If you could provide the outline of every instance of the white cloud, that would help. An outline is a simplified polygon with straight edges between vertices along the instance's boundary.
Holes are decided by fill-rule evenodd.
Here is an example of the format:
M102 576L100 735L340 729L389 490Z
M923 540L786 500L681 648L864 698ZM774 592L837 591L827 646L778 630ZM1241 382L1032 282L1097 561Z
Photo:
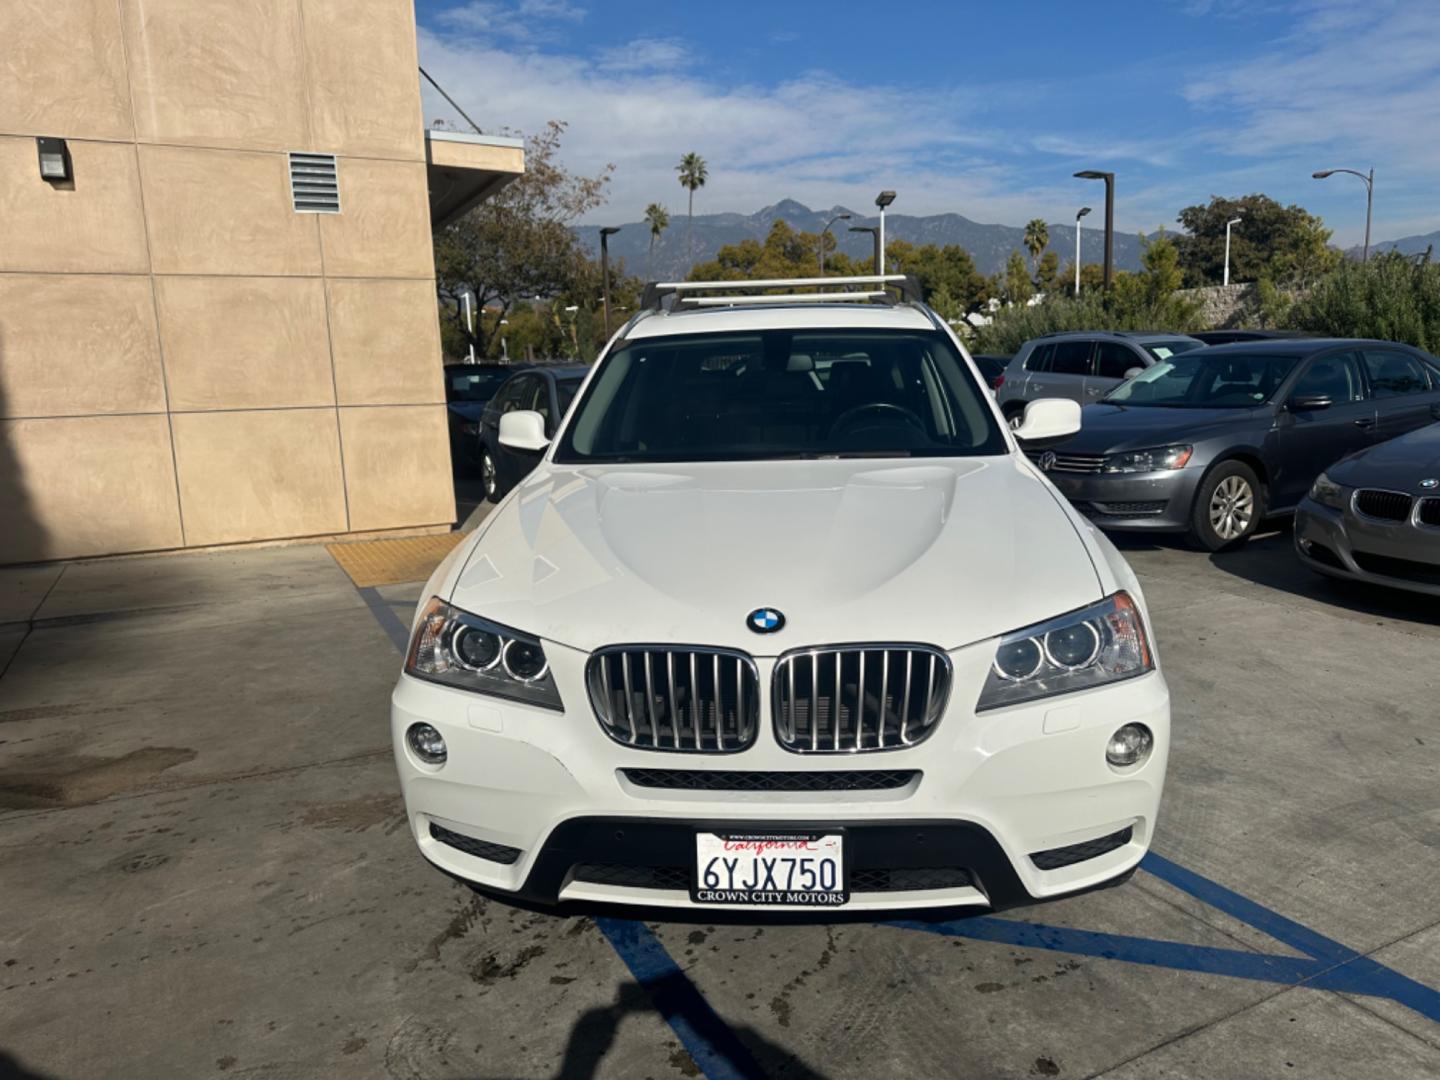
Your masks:
M692 59L693 53L684 42L674 39L650 38L638 38L623 45L603 50L598 55L597 62L599 67L614 72L663 71L677 69Z

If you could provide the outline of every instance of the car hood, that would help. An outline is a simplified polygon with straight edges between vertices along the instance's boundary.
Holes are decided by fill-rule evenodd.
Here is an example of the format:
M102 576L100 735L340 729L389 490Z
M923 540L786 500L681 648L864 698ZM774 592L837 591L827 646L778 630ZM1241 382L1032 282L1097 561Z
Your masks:
M1403 436L1387 441L1345 460L1325 470L1332 480L1350 487L1374 486L1420 494L1440 494L1440 486L1420 487L1421 481L1440 481L1440 424L1433 424Z
M446 404L449 411L468 421L478 421L484 411L485 403L469 401L454 401Z
M451 602L472 613L583 650L616 643L673 643L737 647L757 655L774 655L794 647L844 642L917 642L952 648L1030 624L1093 602L1101 596L1100 580L1085 546L1052 490L1015 457L938 462L856 460L589 467L541 466L493 515L457 579ZM781 631L764 637L747 630L746 614L761 606L778 608L788 619Z
M1099 454L1198 441L1213 434L1236 431L1258 422L1267 427L1274 421L1269 408L1203 409L1132 406L1098 403L1083 407L1081 431L1056 450L1064 453Z

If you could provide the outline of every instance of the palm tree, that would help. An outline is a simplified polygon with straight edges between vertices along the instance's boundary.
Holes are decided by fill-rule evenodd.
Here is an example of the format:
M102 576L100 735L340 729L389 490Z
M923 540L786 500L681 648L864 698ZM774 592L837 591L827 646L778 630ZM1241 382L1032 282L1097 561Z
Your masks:
M1028 222L1024 231L1024 245L1030 253L1034 275L1038 278L1038 265L1040 256L1048 244L1048 226L1043 219L1036 218Z
M651 272L651 264L653 260L653 250L662 233L670 225L670 217L667 209L661 204L652 202L646 208L644 216L649 228L650 237L646 268L647 277L653 276Z
M687 233L687 256L693 265L694 260L693 249L693 199L695 191L704 185L708 177L706 161L695 152L687 152L676 169L679 174L679 181L689 194Z

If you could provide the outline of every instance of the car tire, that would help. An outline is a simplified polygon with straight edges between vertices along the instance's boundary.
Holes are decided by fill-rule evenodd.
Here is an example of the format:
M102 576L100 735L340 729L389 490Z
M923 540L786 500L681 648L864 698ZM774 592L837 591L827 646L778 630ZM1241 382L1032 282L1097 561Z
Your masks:
M498 502L502 496L499 487L495 463L490 451L482 447L480 468L482 483L486 500L492 503Z
M1236 547L1244 543L1257 529L1264 515L1264 490L1252 468L1240 461L1230 460L1219 463L1201 481L1192 510L1190 539L1201 550L1213 552Z
M1016 426L1023 415L1026 402L1018 400L1006 401L1002 406L1002 414L1007 423L1012 427Z

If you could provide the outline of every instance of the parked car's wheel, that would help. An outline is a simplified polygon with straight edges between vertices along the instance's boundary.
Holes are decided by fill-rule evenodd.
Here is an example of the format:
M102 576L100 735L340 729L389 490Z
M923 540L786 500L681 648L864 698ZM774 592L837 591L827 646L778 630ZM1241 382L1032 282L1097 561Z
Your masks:
M1003 402L1002 409L1002 414L1007 422L1013 427L1017 425L1023 417L1026 402L1018 400Z
M1201 482L1192 512L1191 537L1202 550L1216 551L1242 544L1257 528L1264 514L1264 491L1255 473L1248 465L1238 461L1225 461L1216 466Z
M500 496L495 463L489 449L482 449L481 460L481 472L483 487L486 499L491 502L498 502Z

